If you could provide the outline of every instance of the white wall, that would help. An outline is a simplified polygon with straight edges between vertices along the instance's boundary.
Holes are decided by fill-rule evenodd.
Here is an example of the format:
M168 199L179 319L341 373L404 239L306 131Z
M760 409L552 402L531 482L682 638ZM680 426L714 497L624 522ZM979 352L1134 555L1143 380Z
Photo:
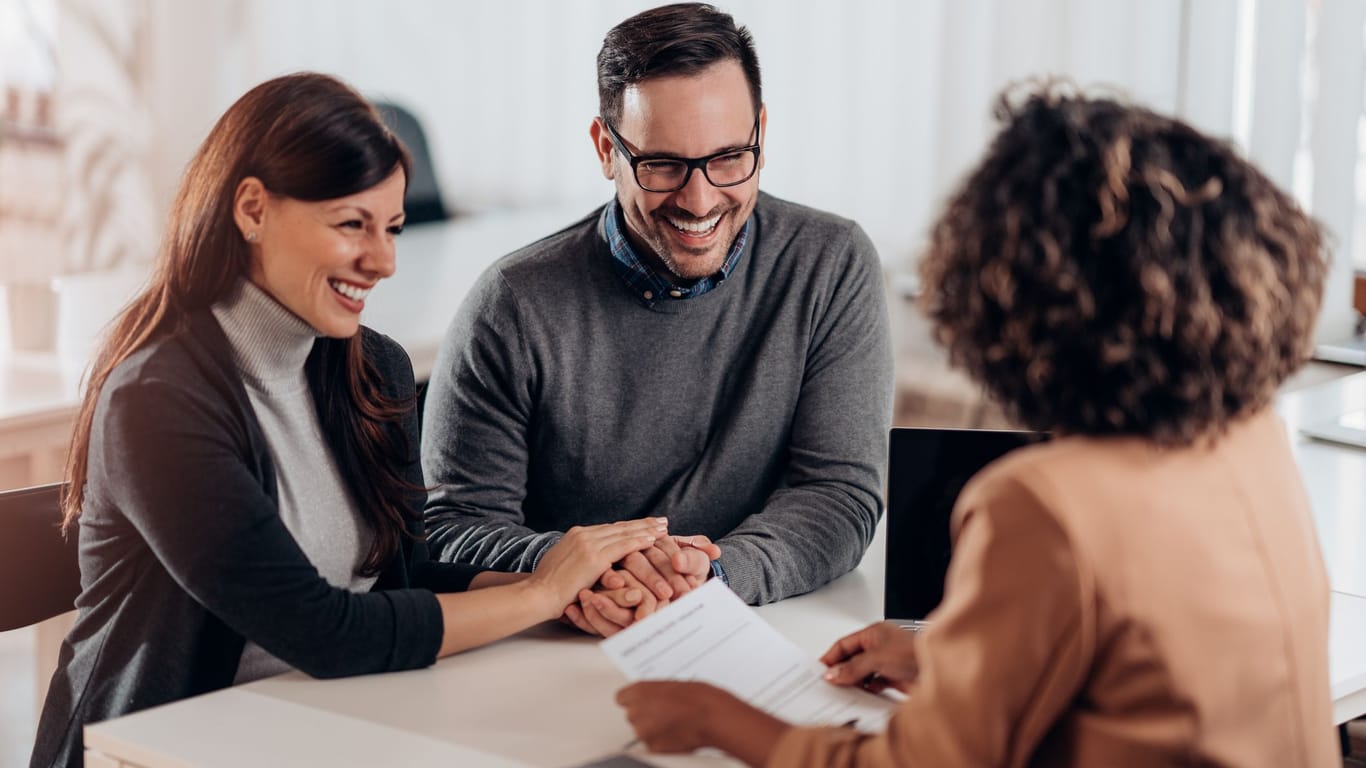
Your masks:
M858 218L882 246L885 259L899 261L911 256L938 200L976 156L990 133L990 99L1007 82L1046 71L1115 86L1164 110L1178 107L1182 0L919 0L857 0L850 2L737 0L723 5L754 32L760 55L770 118L763 186L771 192ZM252 83L283 72L312 68L339 74L369 94L409 104L427 126L443 188L452 204L469 209L566 201L594 205L612 193L597 168L586 130L597 107L594 60L603 35L615 22L656 3L637 0L607 2L530 0L478 4L408 1L383 4L354 0L250 0L206 13L204 8L162 0L168 27L175 28L173 61L205 61L202 67L174 67L167 102L177 113L171 123L187 128L167 148L186 155L214 116ZM170 92L191 92L195 106Z
M1355 189L1360 105L1364 0L845 0L734 0L720 4L753 30L762 61L769 120L765 190L856 218L870 231L889 264L909 263L941 198L980 152L993 127L988 115L994 95L1009 81L1047 74L1069 76L1084 85L1105 84L1161 111L1176 113L1214 134L1235 138L1279 182L1290 185L1329 226L1341 249L1329 297L1335 308L1326 325L1334 334L1351 323L1347 296L1355 224L1366 222ZM425 122L446 200L465 211L556 202L593 206L612 193L598 169L586 132L595 110L594 59L606 29L654 0L504 0L495 3L341 0L101 0L150 10L154 55L150 70L150 182L158 221L184 163L218 114L250 85L277 74L308 68L336 73L371 95L405 103Z

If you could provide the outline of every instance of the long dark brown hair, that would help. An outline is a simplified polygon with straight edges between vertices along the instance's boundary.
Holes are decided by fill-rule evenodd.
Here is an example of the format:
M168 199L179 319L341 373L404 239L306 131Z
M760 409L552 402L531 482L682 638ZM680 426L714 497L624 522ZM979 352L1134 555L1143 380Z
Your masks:
M114 369L149 341L183 329L191 312L204 310L227 295L249 271L250 251L233 219L234 194L242 179L254 176L273 194L306 201L335 199L369 189L402 168L407 178L411 162L406 149L367 100L344 83L322 74L302 73L272 79L248 91L219 119L189 164L169 214L167 227L150 283L114 321L94 360L75 426L67 466L68 490L63 502L65 528L77 518L84 500L92 426L101 389ZM348 340L331 342L345 347L334 375L318 376L316 398L325 428L353 447L366 471L350 479L361 512L376 534L360 573L373 576L395 556L414 510L413 489L401 474L414 449L394 426L413 405L383 396L379 371L365 359L360 332Z

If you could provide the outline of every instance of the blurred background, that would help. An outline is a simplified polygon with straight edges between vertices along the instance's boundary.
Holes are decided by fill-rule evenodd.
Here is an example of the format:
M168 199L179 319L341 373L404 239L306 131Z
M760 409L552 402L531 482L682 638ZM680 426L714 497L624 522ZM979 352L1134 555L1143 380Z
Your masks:
M508 0L480 3L402 0L0 0L0 488L59 478L66 425L88 355L100 329L145 279L180 171L217 116L250 86L277 74L306 69L338 74L371 97L402 108L421 126L430 159L430 184L450 222L413 227L398 246L401 278L407 242L437 243L447 272L464 282L499 253L542 236L606 200L613 188L601 176L587 133L597 107L594 58L608 27L655 3L632 0ZM1318 332L1327 356L1366 362L1366 349L1353 347L1356 271L1366 269L1366 138L1362 130L1366 3L1358 0L820 0L732 0L718 4L754 32L769 115L764 190L857 219L878 245L895 297L914 294L911 267L937 206L982 149L993 128L989 108L1004 85L1023 79L1058 75L1124 95L1232 141L1329 227L1337 255ZM25 764L35 715L33 646L26 635L0 635L0 766ZM935 417L935 408L980 407L953 401L962 380L928 375L942 363L907 313L898 327L898 419ZM421 238L422 226L494 227L498 235L461 240ZM438 338L459 297L454 291L423 320Z
M495 3L338 0L0 0L0 280L8 289L2 349L50 346L33 283L144 265L153 257L160 223L186 160L220 112L251 85L276 74L310 68L340 75L371 96L405 106L423 126L444 204L456 215L551 205L593 207L612 192L598 171L586 129L596 110L594 58L606 28L653 3L630 0L511 0ZM991 99L1007 82L1058 74L1114 90L1232 140L1332 228L1340 256L1322 333L1325 340L1351 333L1351 270L1366 267L1361 120L1365 3L1355 0L861 0L836 4L802 0L735 0L723 6L753 31L760 51L770 123L763 187L775 194L854 217L872 234L893 272L910 264L938 202L980 151L989 132Z

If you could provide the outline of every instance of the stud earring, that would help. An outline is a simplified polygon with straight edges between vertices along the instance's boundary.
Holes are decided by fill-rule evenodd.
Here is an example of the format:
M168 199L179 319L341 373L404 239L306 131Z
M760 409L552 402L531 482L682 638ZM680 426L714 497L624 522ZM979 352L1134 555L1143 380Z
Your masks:
M247 233L245 237L246 240L251 243L255 243L258 240L257 233L254 231Z

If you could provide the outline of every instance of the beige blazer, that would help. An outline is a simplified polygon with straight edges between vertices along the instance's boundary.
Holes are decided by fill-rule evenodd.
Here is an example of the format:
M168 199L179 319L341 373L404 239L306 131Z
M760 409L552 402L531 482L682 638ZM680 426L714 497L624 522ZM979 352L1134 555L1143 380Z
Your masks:
M795 728L780 741L769 765L788 766L1341 766L1332 719L1327 655L1329 590L1308 503L1282 423L1269 409L1239 423L1213 445L1162 450L1140 439L1068 437L1015 452L981 472L966 488L953 514L954 547L944 601L915 643L920 674L885 735L865 736L842 729Z

